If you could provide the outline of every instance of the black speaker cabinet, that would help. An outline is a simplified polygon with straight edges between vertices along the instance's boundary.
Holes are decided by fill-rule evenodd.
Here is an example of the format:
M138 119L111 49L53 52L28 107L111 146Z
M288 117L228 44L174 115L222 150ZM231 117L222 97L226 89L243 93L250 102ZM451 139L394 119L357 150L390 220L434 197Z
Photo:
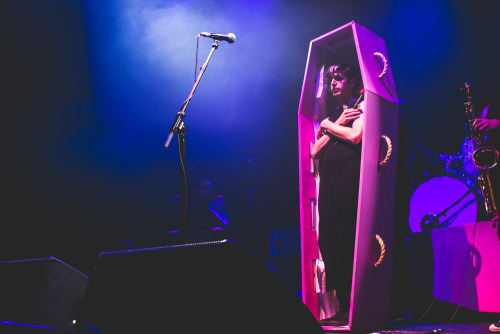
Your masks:
M88 277L60 260L51 257L49 258L31 259L14 261L0 262L0 321L34 325L63 329L73 328L72 315L75 301L82 298L88 281Z
M125 333L197 333L204 332L225 333L278 333L283 332L324 333L318 323L296 294L291 291L270 269L234 243L227 240L103 253L100 254L83 300L81 313L77 315L77 324L75 328L77 333Z

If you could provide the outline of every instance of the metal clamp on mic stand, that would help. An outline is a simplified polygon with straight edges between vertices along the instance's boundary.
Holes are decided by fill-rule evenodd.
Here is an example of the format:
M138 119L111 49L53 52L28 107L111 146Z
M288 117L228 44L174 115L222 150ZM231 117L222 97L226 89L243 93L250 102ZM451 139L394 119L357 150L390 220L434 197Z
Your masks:
M196 79L194 84L188 97L177 114L172 125L168 136L163 148L167 149L175 133L179 133L179 151L181 170L181 240L185 243L186 231L186 221L187 199L187 189L185 167L186 145L185 139L187 128L183 121L186 116L186 109L191 99L194 95L196 89L203 75L214 52L217 48L221 41L215 40L212 46L212 48Z

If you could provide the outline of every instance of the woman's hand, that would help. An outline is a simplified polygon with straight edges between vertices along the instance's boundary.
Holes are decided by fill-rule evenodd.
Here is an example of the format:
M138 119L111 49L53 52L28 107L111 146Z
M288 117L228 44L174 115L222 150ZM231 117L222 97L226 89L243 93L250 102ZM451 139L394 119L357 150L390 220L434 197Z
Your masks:
M321 138L324 134L325 135L327 130L330 125L328 124L334 124L327 118L320 123L320 127L317 134L317 139Z
M347 119L355 119L351 127L346 126L335 123L337 122L332 122L328 119L323 120L320 124L320 128L317 135L317 139L322 139L327 130L328 135L326 138L333 136L339 139L356 145L361 141L362 137L363 119L363 115L362 111L358 110L352 112L352 108L351 110L346 110L345 115L350 115L344 118Z
M343 113L340 116L335 122L336 124L341 125L345 125L351 121L358 119L362 113L362 109L344 109Z
M321 138L329 128L331 128L332 124L336 124L339 125L344 126L350 122L355 120L359 118L362 114L362 110L360 109L349 109L345 108L340 117L334 122L332 122L327 118L323 120L320 124L320 128L318 131L317 135L317 139Z
M316 138L318 140L325 135L325 128L320 127L318 130Z

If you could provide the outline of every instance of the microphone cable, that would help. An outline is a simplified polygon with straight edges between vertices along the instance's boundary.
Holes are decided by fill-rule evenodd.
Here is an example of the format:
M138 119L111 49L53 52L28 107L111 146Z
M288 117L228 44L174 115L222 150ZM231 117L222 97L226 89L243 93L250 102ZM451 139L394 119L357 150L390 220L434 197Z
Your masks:
M194 81L195 83L197 78L198 56L199 44L199 40L201 35L199 34L197 36L196 49L195 66Z

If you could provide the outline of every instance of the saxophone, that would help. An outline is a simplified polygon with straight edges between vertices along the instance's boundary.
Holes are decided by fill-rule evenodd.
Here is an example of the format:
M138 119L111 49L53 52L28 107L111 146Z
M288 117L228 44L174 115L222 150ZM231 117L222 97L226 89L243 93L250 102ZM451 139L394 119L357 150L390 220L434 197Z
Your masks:
M499 153L495 148L487 145L485 135L474 130L474 122L477 117L474 106L470 84L466 82L461 88L465 93L467 97L466 108L466 114L468 125L468 135L472 142L473 148L473 162L478 168L479 173L478 180L478 186L481 192L487 216L493 216L498 214L498 213L492 189L488 170L496 166L497 164Z

